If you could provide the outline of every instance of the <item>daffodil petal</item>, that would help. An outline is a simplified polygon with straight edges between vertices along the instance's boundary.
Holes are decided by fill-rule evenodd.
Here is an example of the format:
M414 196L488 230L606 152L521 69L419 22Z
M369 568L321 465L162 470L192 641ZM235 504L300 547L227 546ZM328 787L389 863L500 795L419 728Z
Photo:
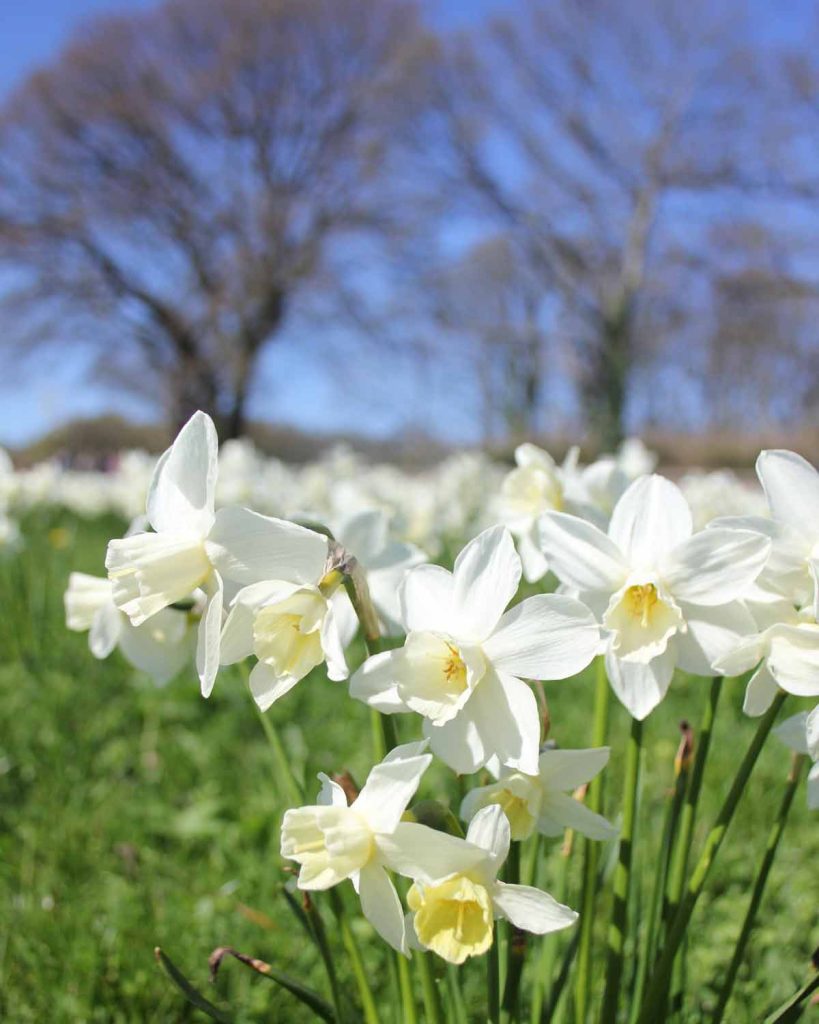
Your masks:
M566 513L548 512L541 517L538 524L540 545L551 568L563 583L581 592L594 591L609 593L619 588L625 580L627 573L622 554L615 543L595 525Z
M683 542L669 554L663 574L664 582L677 599L705 606L721 605L743 596L762 571L771 548L771 540L762 534L745 531L717 528L704 530Z
M599 774L608 763L610 756L610 747L582 749L547 749L539 756L539 773L544 786L559 790L570 791L588 782Z
M222 628L223 590L222 581L217 573L213 573L213 589L199 624L196 655L196 666L200 681L202 696L208 698L212 691L219 666L220 652L220 637Z
M248 683L254 700L261 711L266 711L278 700L292 689L301 679L291 674L280 675L270 666L260 661L255 665L250 674Z
M380 653L369 658L351 675L349 689L351 696L366 703L382 713L392 713L408 710L398 693L398 683L401 673L406 672L404 649L398 649Z
M522 573L521 563L509 530L502 526L495 526L484 531L464 547L456 559L453 572L455 598L459 611L458 639L480 643L489 637L518 589Z
M617 658L610 648L606 654L606 667L609 680L617 697L635 719L642 720L661 702L667 691L674 673L675 661L675 652L670 644L664 653L647 663L627 662Z
M416 753L417 745L412 743L408 752L396 747L382 762L373 767L362 790L354 805L356 810L366 818L374 832L393 832L406 808L416 792L422 776L432 760L432 754Z
M745 606L738 600L720 607L708 607L683 604L682 609L686 622L686 631L678 633L675 638L678 666L683 670L697 675L709 677L719 674L714 666L721 663L721 659L731 654L749 635L753 635L756 627L753 619Z
M766 665L762 664L753 675L747 685L744 697L743 712L751 717L759 717L767 711L773 702L779 687Z
M563 929L572 925L578 919L578 914L570 908L559 903L547 893L529 886L497 882L492 891L492 898L496 910L516 927L535 934L545 934Z
M385 866L403 876L431 881L439 880L460 871L470 871L487 862L487 852L461 838L440 832L415 822L399 822L393 833L376 834L375 841L381 859Z
M438 632L450 635L457 635L460 623L454 592L454 580L451 573L439 566L423 564L408 570L399 589L399 605L405 632Z
M219 510L206 544L210 560L226 578L242 584L273 580L282 580L305 584L317 584L324 572L328 550L328 542L326 536L284 520L262 515L245 508L231 506Z
M139 626L132 626L125 617L121 617L121 630L118 641L119 648L125 658L136 668L147 673L159 684L167 682L179 673L184 666L193 660L195 630L189 628L187 613L168 608L162 610Z
M493 663L497 670L510 675L530 679L563 679L575 675L588 665L594 657L600 642L600 630L588 608L579 601L557 594L531 596L504 614L493 634L483 646L485 654Z
M394 885L384 868L379 863L371 862L361 869L359 876L359 894L362 912L379 935L394 949L405 956L409 955L403 909Z
M807 712L801 712L786 719L774 728L773 732L786 746L798 753L808 754L807 729Z
M112 602L109 588L109 595L105 604L99 608L94 616L89 633L89 648L94 657L101 659L108 657L116 647L121 635L123 624L123 620L127 622L123 615Z
M691 511L680 489L670 481L658 475L640 477L632 483L615 505L607 534L627 558L632 569L646 568L654 570L671 550L691 536L693 528Z
M470 821L467 832L466 841L482 848L488 852L494 864L499 868L505 860L508 854L510 842L510 827L509 822L501 806L494 803L480 809Z
M815 541L819 535L819 472L801 456L793 452L784 450L767 450L760 453L756 465L757 472L768 502L773 519L793 529L809 542Z
M214 522L214 500L218 463L218 440L213 422L205 413L198 411L184 425L173 444L164 454L157 464L150 486L147 502L148 519L156 532L190 532L204 538Z
M565 793L549 793L544 801L538 824L545 820L551 825L559 822L563 829L570 828L591 839L603 841L615 838L618 834L618 829L604 817L592 811L581 802ZM554 835L554 830L547 833Z

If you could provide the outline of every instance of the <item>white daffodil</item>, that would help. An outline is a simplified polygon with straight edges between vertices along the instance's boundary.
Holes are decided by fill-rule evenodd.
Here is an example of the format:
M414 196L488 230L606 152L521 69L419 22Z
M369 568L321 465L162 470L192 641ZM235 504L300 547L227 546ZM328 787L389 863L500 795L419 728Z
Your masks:
M756 717L767 711L779 689L800 697L819 697L819 627L813 615L813 607L798 612L789 602L778 600L763 606L764 612L773 623L755 634L743 639L734 649L715 662L715 669L725 675L739 675L756 666L756 670L747 684L743 708L748 715ZM751 609L759 616L760 608L758 604Z
M400 589L401 618L407 637L404 647L370 657L351 678L350 694L385 713L415 711L425 718L424 728L433 752L459 773L471 773L495 757L500 763L535 775L538 768L539 718L535 695L522 679L561 679L577 674L592 660L599 644L599 631L589 610L573 598L557 595L536 595L503 612L517 592L522 568L510 534L504 527L492 527L470 542L459 554L452 573L431 564L409 570Z
M698 675L713 675L715 661L738 645L742 638L755 631L754 621L740 600L762 570L770 549L770 539L756 532L723 528L708 529L693 535L691 513L681 491L667 479L654 475L635 480L615 506L607 533L580 518L560 513L546 513L540 520L540 541L555 574L598 614L608 634L606 665L612 688L633 717L643 720L664 697L676 666Z
M516 468L510 471L502 482L498 503L499 517L515 537L526 580L532 582L542 579L550 567L538 543L537 524L540 516L548 510L569 511L575 514L584 514L584 508L573 492L573 486L576 482L579 449L571 448L560 467L548 452L530 443L524 443L515 449Z
M234 506L215 512L214 501L217 471L218 445L214 424L206 414L198 411L184 426L171 447L161 456L152 478L147 501L147 519L155 532L134 534L109 543L106 562L115 604L138 626L163 609L201 589L207 598L199 626L196 660L203 696L210 695L219 663L219 639L222 626L223 577L241 584L273 579L310 583L321 576L327 553L327 538L293 524L263 516Z
M220 659L222 664L236 663L252 653L258 660L250 674L249 683L254 700L263 712L317 666L326 660L329 679L336 681L347 679L348 673L332 597L318 585L303 585L281 581L263 581L241 589L232 603L220 640Z
M409 569L426 561L426 556L417 546L392 539L389 534L389 518L384 510L365 510L345 517L334 525L334 536L350 554L354 556L366 575L370 596L387 633L396 634L401 631L398 591L404 576Z
M808 807L813 810L819 809L819 704L810 712L803 712L787 719L774 729L774 733L789 747L798 753L807 754L813 763L807 779L807 797Z
M171 608L163 609L139 626L133 626L127 616L118 609L113 601L111 580L75 572L70 574L68 587L64 595L67 628L73 631L89 632L89 647L94 657L104 660L117 647L134 667L151 675L157 683L165 683L176 675L192 658L195 644L191 618L187 612Z
M579 483L586 505L585 514L571 509L555 509L559 511L573 511L601 526L608 522L614 507L633 479L623 469L615 456L602 456L594 462L582 469L579 475ZM589 508L596 510L596 515L589 515ZM535 535L537 544L537 528L535 528Z
M537 934L545 934L569 927L577 918L577 913L556 901L548 894L531 886L503 883L496 878L509 852L510 826L502 808L495 804L479 810L471 821L463 847L466 860L457 869L442 877L417 877L406 898L411 912L414 938L422 948L432 950L450 963L461 965L467 958L485 953L492 945L494 919L507 919L517 928ZM476 846L484 854L477 863L470 863Z
M770 564L765 575L776 588L798 606L812 605L814 619L819 619L819 473L804 458L793 452L781 450L762 451L755 466L769 506L773 527L774 542Z
M548 748L540 754L538 775L527 775L521 772L502 768L495 783L470 790L461 803L460 816L465 821L471 820L479 809L492 804L500 805L508 818L513 841L525 840L535 831L550 837L560 836L568 827L594 840L609 840L619 834L615 826L571 796L572 791L594 778L608 763L611 748L568 750Z
M424 751L426 743L412 743L395 748L372 769L358 797L349 806L343 789L324 775L319 776L322 782L317 805L288 810L283 817L281 836L281 855L300 864L298 887L304 890L324 890L350 878L359 895L364 914L376 930L393 948L409 956L404 914L395 887L387 873L388 868L405 874L452 870L451 865L464 857L473 865L483 855L477 850L463 850L463 841L416 823L401 822L402 816L432 758Z

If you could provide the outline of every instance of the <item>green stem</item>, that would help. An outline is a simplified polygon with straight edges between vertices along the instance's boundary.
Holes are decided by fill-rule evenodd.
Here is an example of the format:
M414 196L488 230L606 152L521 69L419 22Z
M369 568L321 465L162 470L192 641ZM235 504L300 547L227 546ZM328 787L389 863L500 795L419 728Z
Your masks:
M671 857L681 810L690 774L690 759L687 753L688 728L684 722L684 735L681 752L678 756L675 771L675 786L668 800L664 820L659 861L655 874L644 943L638 966L629 1024L635 1024L647 982L649 967L655 960L659 935L663 902Z
M446 972L449 998L449 1008L450 1012L447 1020L456 1024L468 1024L468 1017L463 995L461 989L458 968L454 965L448 963Z
M506 973L501 1010L504 1024L516 1024L520 1016L520 985L527 949L527 933L511 925L507 947ZM521 879L520 850L520 842L511 842L507 864L507 882L518 885Z
M559 932L541 937L540 952L535 971L535 976L532 982L530 1024L539 1024L545 996L552 996L552 982L555 957L559 940ZM560 869L554 895L558 902L565 904L568 898L569 878L569 871L574 838L574 830L568 829L565 833L561 853ZM536 871L532 876L531 884L537 885Z
M283 788L288 806L292 807L302 805L304 798L301 786L295 777L288 757L274 723L268 713L256 709L272 753L278 782Z
M714 722L723 681L720 676L712 679L699 733L696 739L697 744L692 772L681 813L677 841L674 846L669 872L668 894L663 909L663 920L667 926L673 920L682 897L688 866L698 803L703 781L706 760L709 752Z
M416 952L413 956L413 962L416 966L416 970L421 983L425 1014L424 1020L426 1024L444 1024L444 1017L439 993L432 967L429 954L425 952Z
M610 925L608 931L608 946L605 989L600 1024L613 1024L616 1018L624 964L625 937L628 919L628 908L639 784L643 726L642 720L632 719L630 736L627 748L623 816L617 863L614 876L614 895Z
M562 1021L564 1016L562 1009L561 998L565 989L572 963L576 954L579 936L576 932L571 940L562 960L560 969L551 990L549 1002L545 1010L541 1013L540 1020L541 1024L558 1024Z
M356 560L344 551L338 556L342 559L339 570L343 575L343 583L360 624L368 657L372 656L385 650L377 613L372 603L365 575ZM399 742L395 723L391 716L374 711L372 717L374 746L381 753L376 760L380 760L391 750L398 746Z
M535 877L537 868L541 845L541 838L540 833L535 832L528 842L525 843L524 850L526 856L521 857L521 878L524 884L531 885L536 885L536 881Z
M357 941L347 919L343 899L336 888L330 890L332 909L341 930L342 940L350 960L352 971L355 978L361 1002L364 1021L368 1024L380 1024L380 1019L366 970Z
M768 878L786 823L798 784L805 759L804 755L794 754L785 789L776 819L770 830L764 855L757 874L751 897L733 955L727 971L713 1017L713 1024L721 1024L752 931Z
M499 929L497 923L495 923L492 943L486 957L487 982L487 1024L500 1024L500 982Z
M383 639L381 635L378 616L372 603L365 575L354 558L344 553L345 559L339 570L343 573L343 583L360 624L368 656L381 652L384 648Z
M383 759L387 752L387 748L385 742L384 731L381 720L383 715L375 709L371 709L370 715L372 744L374 761L376 764Z
M395 957L397 968L401 998L403 1024L417 1024L417 1017L415 999L409 967L409 962L406 957L396 952ZM416 953L414 957L418 958L424 954Z
M329 984L333 1006L338 1024L341 1024L347 1019L336 972L334 959L329 944L323 920L314 900L311 896L307 896L305 902L305 914L310 924L313 935L324 965Z
M695 823L707 757L709 753L715 718L723 685L723 677L713 677L711 683L700 729L691 777L681 812L678 837L673 850L669 873L669 881L662 917L664 932L669 927L675 916L681 900L688 870ZM674 966L668 998L672 1014L682 1004L685 973L683 960L686 954L686 946L683 942L678 955L678 961Z
M686 931L692 915L706 882L751 773L786 696L785 692L779 691L769 709L761 719L756 732L737 771L733 784L711 829L671 927L638 1020L638 1024L654 1024L658 1019L658 1008L664 1000L675 957Z
M586 1024L590 992L591 956L598 872L599 843L585 838L582 888L581 892L575 994L575 1024ZM603 656L598 656L592 746L597 747L605 745L608 729L608 717L610 689ZM599 814L602 809L602 780L599 774L590 783L587 796L587 807Z

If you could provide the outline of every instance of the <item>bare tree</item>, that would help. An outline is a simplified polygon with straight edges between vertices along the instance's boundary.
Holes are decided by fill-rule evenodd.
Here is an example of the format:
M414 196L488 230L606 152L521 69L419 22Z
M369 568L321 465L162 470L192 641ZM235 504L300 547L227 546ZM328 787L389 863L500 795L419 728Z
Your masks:
M5 332L20 341L92 345L102 369L158 395L177 424L198 407L214 411L227 437L241 433L260 352L280 331L292 307L316 279L328 275L327 253L348 237L387 230L395 208L382 174L396 117L407 105L394 103L420 31L413 7L391 0L168 0L158 8L134 15L108 17L90 24L50 67L31 77L0 113L0 261L5 267Z
M458 351L478 382L481 397L484 441L506 441L530 436L538 430L546 360L547 338L543 323L544 292L541 280L508 237L499 235L487 238L471 246L463 256L438 272L427 274L427 293L431 298L435 320L446 333L438 339L440 345L447 344Z
M622 437L630 377L640 358L653 356L655 341L679 317L679 302L667 303L669 275L707 269L709 254L691 209L706 210L722 192L736 187L741 132L752 120L751 101L739 85L734 71L742 49L743 25L717 18L706 4L682 5L671 0L592 0L588 4L569 0L523 2L477 37L455 39L443 61L438 94L438 137L448 150L452 194L471 203L473 212L508 231L539 274L543 290L559 304L562 328L571 340L587 415L598 438L609 447Z

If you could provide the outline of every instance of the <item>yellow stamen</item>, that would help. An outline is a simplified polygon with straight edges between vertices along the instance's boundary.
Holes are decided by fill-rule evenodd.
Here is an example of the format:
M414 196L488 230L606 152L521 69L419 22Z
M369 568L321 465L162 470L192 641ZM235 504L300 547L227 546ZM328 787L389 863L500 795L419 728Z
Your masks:
M466 666L457 649L447 642L447 646L450 652L450 656L446 661L444 667L444 674L447 682L454 691L459 692L463 692L467 685L467 673Z
M656 587L651 583L629 587L625 596L627 607L632 616L640 619L640 623L643 628L648 628L653 611L659 600Z

